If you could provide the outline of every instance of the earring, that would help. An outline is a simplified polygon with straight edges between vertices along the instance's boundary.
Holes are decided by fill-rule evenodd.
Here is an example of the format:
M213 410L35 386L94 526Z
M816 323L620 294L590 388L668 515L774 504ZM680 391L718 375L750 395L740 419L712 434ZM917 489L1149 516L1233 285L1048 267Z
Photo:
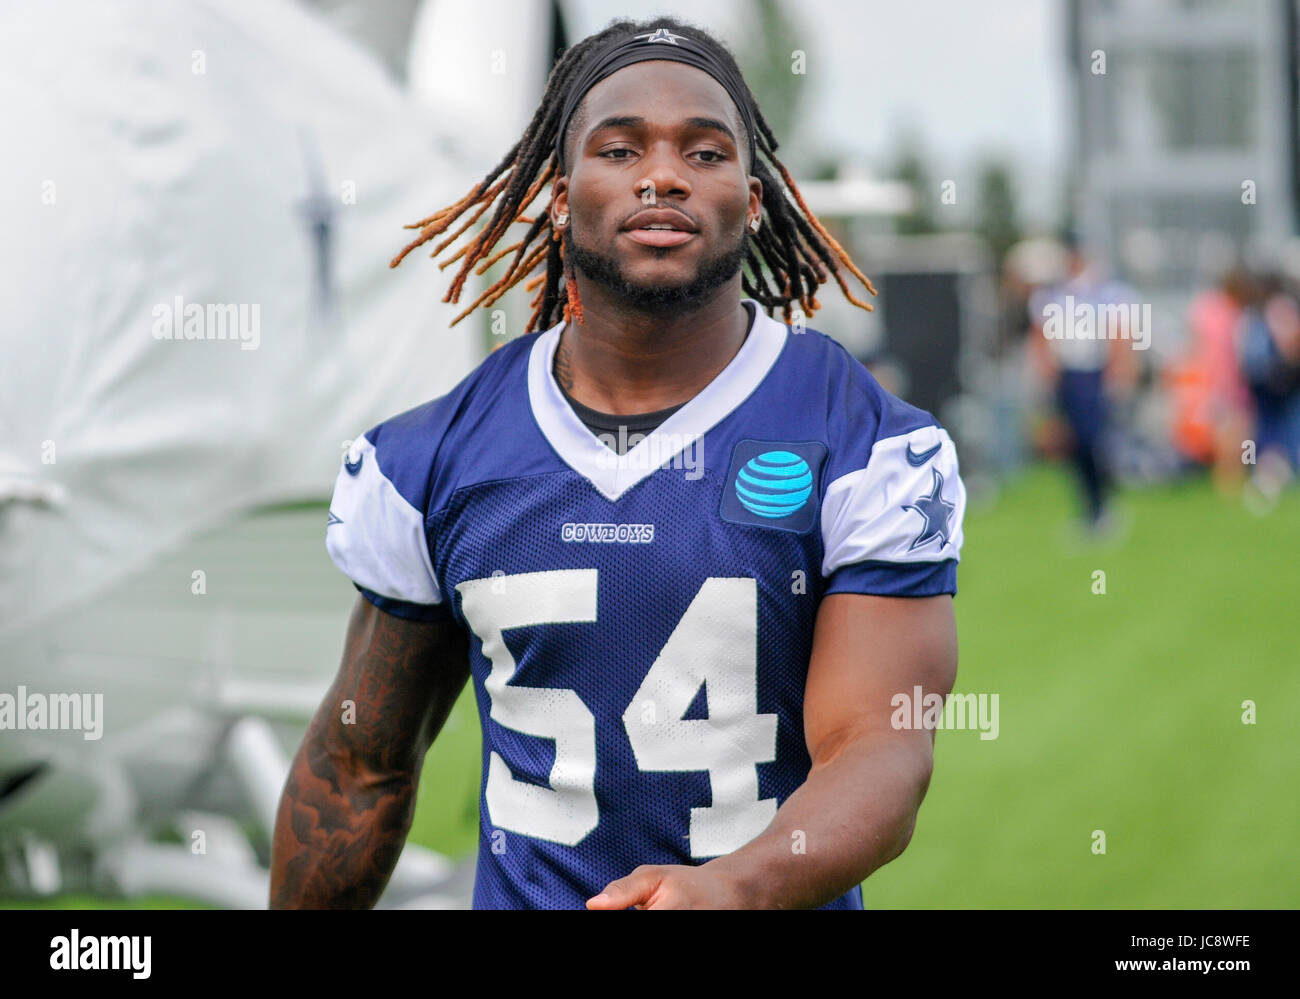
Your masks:
M561 226L566 225L568 218L568 213L559 213L555 218L555 224Z
M754 217L749 224L751 229L754 233L758 233L761 223L760 217Z

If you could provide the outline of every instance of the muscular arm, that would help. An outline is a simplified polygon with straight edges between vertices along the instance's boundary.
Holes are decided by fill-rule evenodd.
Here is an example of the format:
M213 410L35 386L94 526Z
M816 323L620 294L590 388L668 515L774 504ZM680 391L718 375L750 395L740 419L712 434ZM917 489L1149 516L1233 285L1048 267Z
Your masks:
M819 611L805 697L805 735L813 766L806 782L788 798L767 830L749 845L712 863L734 874L751 904L764 907L806 907L826 904L902 853L911 837L933 768L934 730L892 728L891 717L898 708L890 701L901 692L912 698L914 687L946 696L952 690L957 664L956 628L951 596L908 598L835 593L825 598ZM791 850L799 830L807 853Z
M892 728L893 697L922 686L924 694L946 694L952 689L957 663L956 629L951 596L908 598L836 593L825 598L819 609L805 695L805 736L813 765L807 779L783 804L766 831L738 850L698 867L643 867L612 883L590 908L729 907L762 908L814 907L831 901L900 854L909 842L933 768L933 730Z
M271 850L271 908L360 908L373 906L385 887L404 844L414 809L416 788L425 753L440 730L468 677L467 638L454 623L412 622L386 613L360 596L351 614L340 670L315 715L294 758L279 807ZM356 705L347 713L346 700Z

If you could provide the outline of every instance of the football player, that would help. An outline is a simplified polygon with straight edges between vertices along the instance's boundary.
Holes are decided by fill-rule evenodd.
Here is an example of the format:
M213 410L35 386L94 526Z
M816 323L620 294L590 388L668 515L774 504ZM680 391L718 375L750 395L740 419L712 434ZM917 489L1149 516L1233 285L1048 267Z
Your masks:
M328 553L359 590L339 673L296 755L281 803L273 846L272 905L279 907L372 906L382 891L408 832L423 757L467 680L472 682L483 732L476 908L862 907L861 881L906 848L933 769L933 731L891 725L898 694L950 692L957 662L953 601L965 498L953 442L932 416L891 396L833 339L804 325L818 285L833 277L852 303L846 272L874 289L803 203L733 58L713 36L674 19L617 21L564 54L522 139L466 198L416 224L421 233L398 257L462 224L434 255L495 203L495 212L467 247L447 300L454 301L472 267L513 254L506 274L462 314L493 303L518 281L537 291L526 334L503 345L447 395L384 421L357 439L339 469L326 534ZM497 250L513 223L528 231ZM546 208L526 214L549 183Z

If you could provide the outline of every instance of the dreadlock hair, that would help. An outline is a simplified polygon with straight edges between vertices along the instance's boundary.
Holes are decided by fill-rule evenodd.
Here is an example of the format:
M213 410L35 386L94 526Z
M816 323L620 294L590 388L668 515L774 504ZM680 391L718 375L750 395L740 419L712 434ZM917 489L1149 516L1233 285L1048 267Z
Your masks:
M389 264L395 268L411 251L448 231L467 212L465 222L435 246L430 256L435 258L475 223L494 202L499 202L487 225L454 255L438 264L441 270L463 257L463 262L442 301L456 304L472 269L480 275L508 254L514 254L505 273L450 323L452 327L479 306L489 307L522 280L526 292L542 287L530 304L535 308L524 332L550 328L562 320L583 322L582 307L571 263L565 260L562 236L552 228L550 205L532 218L525 214L542 189L559 174L555 146L565 95L590 56L613 37L642 34L660 27L691 36L710 49L741 76L729 49L706 31L673 18L659 17L641 23L621 18L566 50L551 72L542 99L522 137L487 176L459 201L405 228L421 231ZM779 306L788 324L796 301L809 316L820 307L814 291L827 280L828 268L850 303L871 312L873 306L853 296L839 266L840 262L875 296L876 289L806 205L787 169L774 154L779 145L746 84L741 83L759 133L755 143L757 161L749 165L749 174L761 180L764 221L756 235L748 231L741 288L770 314ZM528 224L524 237L497 250L510 225ZM569 121L568 135L577 135L585 117L583 101Z

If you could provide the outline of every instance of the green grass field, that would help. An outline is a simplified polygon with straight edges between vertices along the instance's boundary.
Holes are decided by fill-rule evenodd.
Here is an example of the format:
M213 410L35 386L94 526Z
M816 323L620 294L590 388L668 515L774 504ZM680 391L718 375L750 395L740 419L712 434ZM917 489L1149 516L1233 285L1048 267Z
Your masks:
M981 742L975 732L938 733L935 775L909 850L866 882L865 898L869 907L1292 907L1300 904L1293 840L1300 827L1300 622L1300 497L1293 493L1267 518L1257 519L1200 483L1145 490L1125 497L1134 519L1127 541L1088 549L1062 542L1064 514L1072 499L1065 476L1046 469L1008 489L994 509L970 515L956 602L961 646L957 691L1000 693L1000 738ZM1257 705L1256 725L1242 724L1243 700ZM1093 830L1106 833L1106 854L1092 853ZM1095 570L1106 572L1106 594L1092 593Z
M1293 845L1300 823L1300 492L1292 491L1268 517L1256 518L1200 481L1127 493L1123 499L1132 521L1123 539L1087 546L1068 530L1073 497L1063 470L1044 467L1003 486L995 504L968 511L957 608L961 645L956 691L999 695L999 737L983 741L975 730L938 733L935 774L911 845L902 857L871 877L864 888L867 907L1216 908L1296 907L1300 900ZM479 736L473 701L467 690L426 761L412 840L456 857L473 851L476 836ZM1256 703L1256 724L1242 724L1243 700ZM102 904L79 896L53 902L71 907ZM1105 854L1093 853L1094 830L1105 832ZM1093 594L1096 571L1105 572L1105 594Z

